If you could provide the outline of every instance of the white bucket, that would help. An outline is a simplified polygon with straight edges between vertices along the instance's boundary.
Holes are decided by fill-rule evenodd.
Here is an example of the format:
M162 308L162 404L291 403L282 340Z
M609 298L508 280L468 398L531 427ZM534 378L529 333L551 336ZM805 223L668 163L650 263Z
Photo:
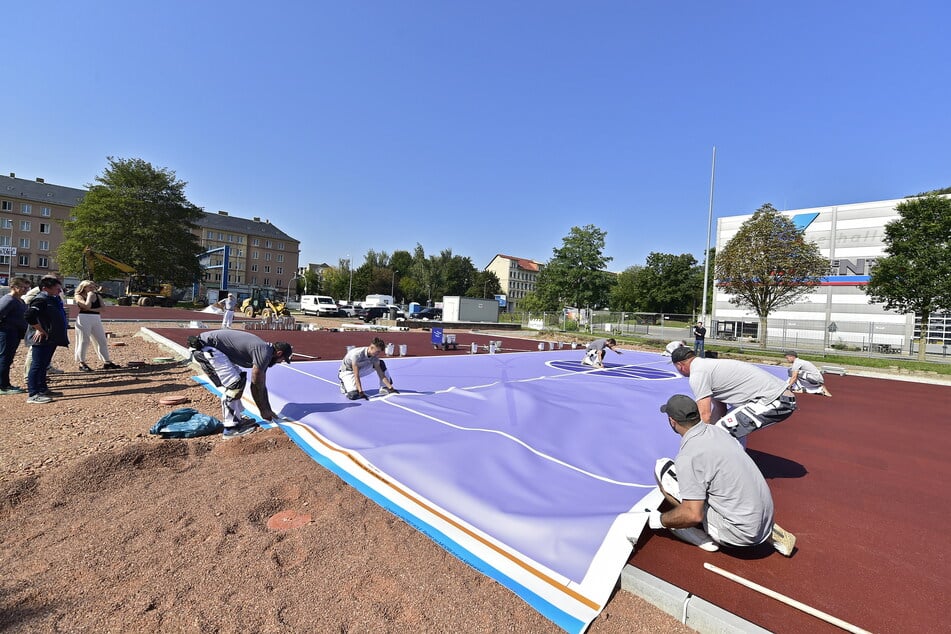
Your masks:
M537 347L539 351L544 351L545 349L545 344L544 342L540 342Z
M549 342L548 344L548 348L549 350L553 350L555 349L555 345L554 342Z
M189 322L189 327L192 328L202 328L204 327L203 322L195 320L193 320Z
M494 341L490 341L489 344L489 354L495 354L496 350L496 342Z
M571 345L571 349L573 350L577 348L577 342L572 342Z
M399 355L402 356L406 356L407 354L407 344L400 344L399 347Z
M387 343L385 347L385 354L388 356L392 356L394 353L395 347L393 343Z
M478 351L478 345L475 341L471 343L470 352L472 354L476 354Z

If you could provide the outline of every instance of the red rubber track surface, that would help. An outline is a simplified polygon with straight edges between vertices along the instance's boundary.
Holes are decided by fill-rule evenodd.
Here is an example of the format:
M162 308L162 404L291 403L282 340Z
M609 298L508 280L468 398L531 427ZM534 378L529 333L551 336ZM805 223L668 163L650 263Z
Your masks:
M783 557L768 546L708 553L661 533L643 535L629 563L771 631L788 633L839 632L838 628L706 570L702 563L707 562L872 632L934 632L951 630L945 605L951 581L948 559L951 488L941 484L951 482L951 444L948 433L951 387L849 376L826 376L833 398L804 394L799 396L799 411L782 423L749 436L748 450L768 480L774 498L777 523L797 536L797 549L791 558Z

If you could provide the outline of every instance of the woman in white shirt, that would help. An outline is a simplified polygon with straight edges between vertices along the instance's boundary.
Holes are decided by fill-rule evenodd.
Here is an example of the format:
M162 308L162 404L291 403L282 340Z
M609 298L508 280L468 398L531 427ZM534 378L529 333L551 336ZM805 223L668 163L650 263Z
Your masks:
M77 340L75 350L75 357L81 371L89 372L93 370L85 362L86 352L91 339L97 355L103 365L103 369L114 369L120 367L110 361L106 337L99 312L103 304L100 294L100 289L96 283L90 280L84 280L77 287L74 296L74 301L79 310L76 322Z

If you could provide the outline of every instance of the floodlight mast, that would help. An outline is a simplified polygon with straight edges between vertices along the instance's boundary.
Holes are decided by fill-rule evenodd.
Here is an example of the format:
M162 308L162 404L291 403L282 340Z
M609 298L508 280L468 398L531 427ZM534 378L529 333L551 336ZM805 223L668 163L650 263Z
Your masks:
M704 254L704 272L702 301L701 320L706 320L708 283L709 256L713 211L716 156L716 146L713 146L712 164L710 188L708 218L707 231Z

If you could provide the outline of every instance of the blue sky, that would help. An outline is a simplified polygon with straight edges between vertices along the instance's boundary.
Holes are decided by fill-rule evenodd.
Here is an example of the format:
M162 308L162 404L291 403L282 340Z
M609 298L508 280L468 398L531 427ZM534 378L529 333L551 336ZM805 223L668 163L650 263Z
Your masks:
M335 262L351 254L358 265L368 249L391 252L421 244L430 255L447 248L484 268L497 252L547 261L572 227L593 224L607 231L606 250L612 271L643 263L649 252L693 253L700 261L706 241L712 149L717 147L714 217L751 213L765 202L789 209L897 198L951 185L950 3L853 1L745 2L416 1L138 2L57 0L9 3L4 7L0 173L82 188L103 172L107 157L140 158L177 172L191 201L207 210L266 218L302 242L301 262Z

